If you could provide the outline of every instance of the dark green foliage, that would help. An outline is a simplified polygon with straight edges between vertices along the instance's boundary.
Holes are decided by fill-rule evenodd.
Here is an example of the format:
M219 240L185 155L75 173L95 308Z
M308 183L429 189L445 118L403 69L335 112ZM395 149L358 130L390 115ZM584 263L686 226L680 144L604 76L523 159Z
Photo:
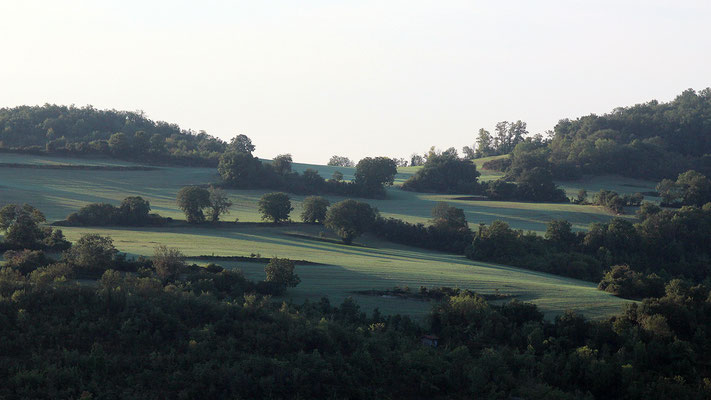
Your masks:
M208 135L204 132L196 133L180 129L177 125L164 122L155 122L145 117L142 113L111 110L98 110L90 106L81 108L52 105L47 104L43 106L25 106L0 109L0 140L3 148L32 152L44 152L63 155L98 155L154 163L168 163L201 166L215 166L220 153L225 152L226 144L221 140Z
M450 229L441 229L444 225L433 225L425 226L423 223L413 224L394 218L387 218L377 217L370 230L373 234L390 241L416 247L463 254L465 249L471 244L472 238L472 233L468 228Z
M289 174L292 170L292 162L293 162L291 154L283 154L275 157L272 161L272 166L277 174L282 175Z
M265 272L266 276L265 281L281 286L285 289L289 287L296 287L301 281L298 275L295 274L294 269L295 265L292 260L273 257L265 267Z
M482 164L482 169L494 171L504 172L510 167L511 163L511 159L508 157L504 157L491 160L487 161Z
M634 271L627 265L615 265L605 274L598 285L598 289L605 291L624 298L635 298L640 299L648 297L660 297L664 295L664 285L663 281L659 276L652 274L645 276L642 273Z
M549 323L535 305L515 301L494 306L469 291L445 291L422 326L398 315L384 316L375 311L369 319L351 298L334 308L327 299L301 305L273 302L252 293L260 286L246 280L240 272L195 267L186 271L180 279L167 283L148 273L141 276L106 270L96 285L68 285L60 282L70 274L61 263L37 269L28 277L8 268L0 269L0 344L1 398L253 398L402 398L425 399L465 398L590 399L707 399L711 393L705 363L711 356L711 305L708 288L673 280L666 287L664 296L630 305L625 312L607 321L591 321L569 312ZM439 336L438 348L423 345L419 338L425 333Z
M303 221L307 223L323 223L325 220L328 208L330 204L328 200L319 196L309 196L303 200L303 211L301 215Z
M348 199L343 201L336 203L329 208L325 220L325 226L335 232L342 240L345 244L349 244L357 237L367 231L372 225L376 218L376 212L366 203L356 201L351 199Z
M374 159L367 158L356 173L356 182L344 182L340 179L331 179L327 181L312 169L307 169L301 174L291 171L291 156L287 154L275 158L271 164L264 164L250 153L244 152L229 151L222 155L217 169L226 186L240 189L265 188L280 190L300 194L329 194L375 198L385 198L385 185L392 184L396 171L394 161L383 157Z
M523 141L528 132L526 123L519 120L513 123L502 121L496 124L495 129L495 134L493 135L488 131L483 128L479 130L476 140L475 151L473 147L465 146L463 150L466 159L471 159L511 153L517 144Z
M2 244L5 249L30 249L60 251L67 249L70 244L64 237L62 231L45 226L39 225L46 221L45 217L38 209L26 204L23 205L9 204L0 209L0 230L4 231L4 241Z
M432 216L432 225L436 228L442 230L449 230L453 231L464 230L468 230L468 224L463 210L452 206L445 202L438 202L433 208L431 212Z
M329 160L327 164L328 166L349 167L353 167L355 164L348 157L333 155Z
M618 214L623 214L625 205L635 207L640 206L644 198L644 197L641 193L637 193L630 195L625 195L621 196L616 192L605 190L604 189L593 196L592 204L602 206L611 211Z
M121 218L127 225L138 225L149 219L149 214L151 209L148 201L139 196L130 196L123 199L119 207Z
M231 187L240 188L248 188L261 179L263 166L261 162L249 152L242 152L232 151L224 153L220 157L218 167L218 171L223 181Z
M393 184L395 175L397 174L397 166L394 160L386 157L366 157L358 162L354 176L354 183L363 188L364 192L368 193L379 194L384 198L384 186Z
M251 154L255 149L255 147L252 143L250 138L243 134L240 134L232 138L228 146L229 150L234 152Z
M550 164L547 159L549 151L540 139L528 138L519 142L514 148L510 158L510 164L506 171L506 178L489 182L483 185L483 191L491 198L497 200L511 200L545 202L565 202L569 201L562 189L558 188L554 182Z
M83 234L77 242L68 250L63 253L62 257L63 261L78 269L85 271L103 271L113 267L118 252L113 244L113 240L107 236L102 236L95 234Z
M572 231L572 224L565 220L553 220L548 223L544 238L560 250L565 250L573 248L578 245L578 238Z
M180 209L184 211L188 223L200 223L205 222L205 217L203 211L203 209L210 206L210 193L207 189L197 186L187 186L180 189L177 195L177 204Z
M7 243L21 248L38 249L43 247L42 243L47 233L41 228L40 224L46 221L45 217L38 209L26 204L22 206L10 204L0 209L0 229L5 231L4 239Z
M699 207L706 203L711 202L711 181L705 176L693 170L689 170L679 175L676 181L665 179L660 182L656 188L662 200L662 205L672 206L693 205Z
M464 160L460 159L454 154L447 152L442 153L430 152L423 167L416 172L413 176L403 183L402 189L423 192L458 193L470 194L479 192L479 187L477 180L480 174L476 169L476 165L468 160Z
M61 221L57 224L67 226L106 226L110 225L127 226L136 226L159 225L168 220L156 214L150 214L150 205L148 201L138 196L132 196L124 199L118 207L112 205L107 203L95 203L89 204L83 207L77 212L69 214L65 221Z
M494 221L490 226L480 225L479 229L475 234L471 245L466 249L465 254L472 259L499 263L592 281L598 281L602 275L604 263L592 256L584 253L580 247L581 238L570 231L566 223L561 221L553 221L548 225L547 238L543 238L533 233L525 233L521 230L514 230L503 221Z
M262 215L262 220L271 220L275 223L279 223L280 221L289 219L289 215L293 208L291 205L290 199L287 194L278 192L264 194L259 201L259 210Z
M51 259L48 258L42 250L31 250L26 249L18 251L12 250L6 251L3 255L5 262L4 266L16 270L25 276L38 268L43 267L51 263Z
M186 266L185 261L185 256L177 249L168 247L164 245L160 245L155 248L153 257L152 258L152 264L158 277L164 280L170 280L175 278L180 272L184 270Z
M209 210L210 218L211 222L218 222L221 214L229 213L229 209L233 204L229 199L227 195L224 190L212 186L208 189L209 193Z
M588 195L587 190L583 189L580 189L577 194L575 198L571 200L574 204L586 204Z
M661 178L674 176L688 169L695 169L707 175L711 172L711 164L707 155L711 153L711 137L708 130L711 125L711 88L698 92L688 89L671 102L665 103L653 101L629 107L617 108L614 112L600 116L592 114L573 120L563 119L556 125L553 139L549 146L551 151L550 160L554 165L554 171L557 177L564 178L582 174L603 174L610 173L641 178Z

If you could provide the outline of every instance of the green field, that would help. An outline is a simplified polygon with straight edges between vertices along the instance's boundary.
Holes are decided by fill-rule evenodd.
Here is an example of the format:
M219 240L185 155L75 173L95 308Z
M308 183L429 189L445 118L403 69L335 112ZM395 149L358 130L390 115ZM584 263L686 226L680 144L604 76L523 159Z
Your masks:
M324 228L299 224L279 226L247 224L224 224L219 227L103 228L62 228L69 238L75 241L82 233L95 232L113 237L117 248L132 255L150 255L157 244L164 244L179 248L188 256L209 255L247 255L258 252L265 257L275 256L309 260L323 265L298 266L297 271L303 282L285 296L294 300L317 299L325 295L338 302L356 290L382 289L405 285L415 289L421 286L456 286L490 294L497 290L537 304L550 316L571 308L595 318L617 313L626 301L596 290L595 284L525 270L470 261L461 256L425 251L382 241L367 235L357 241L366 247L349 246L292 236L294 233L318 236ZM40 208L51 221L62 219L83 205L93 202L110 202L115 204L128 195L139 195L149 200L155 212L178 219L184 218L175 205L175 194L183 185L216 182L218 178L214 169L162 167L152 171L95 171L0 168L0 200L2 204L27 202ZM600 207L559 204L453 200L459 196L423 194L402 191L396 187L388 189L388 199L368 201L384 214L413 222L427 222L434 203L444 200L464 209L471 226L501 219L520 229L543 232L547 222L555 218L569 219L577 229L585 229L590 223L608 221L612 216ZM420 316L429 308L429 304L418 301L356 295L358 301L366 311L378 307L385 312L397 312ZM224 220L258 223L257 202L264 190L228 191L235 205ZM0 162L29 163L90 164L85 160L51 158L0 154ZM263 278L263 265L256 263L218 263L242 269L249 278ZM354 169L296 164L294 170L314 168L327 177L339 169L348 179ZM293 219L298 220L303 196L292 196L294 206ZM622 179L614 185L630 184ZM603 183L591 181L590 188ZM343 198L329 197L332 202Z

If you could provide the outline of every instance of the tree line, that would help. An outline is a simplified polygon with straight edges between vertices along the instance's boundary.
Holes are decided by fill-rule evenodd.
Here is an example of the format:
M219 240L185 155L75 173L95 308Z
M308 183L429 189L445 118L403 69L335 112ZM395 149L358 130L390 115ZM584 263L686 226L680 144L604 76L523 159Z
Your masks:
M526 138L519 142L514 149L504 178L486 182L477 181L480 174L476 169L476 165L469 159L459 157L455 149L449 149L443 152L431 151L423 165L415 174L403 183L402 189L421 192L451 193L483 195L493 200L551 202L568 202L569 200L563 191L554 182L549 163L545 160L543 148L545 143L530 138Z
M99 110L89 106L84 107L64 106L46 104L42 106L24 106L0 109L0 148L28 152L78 156L92 155L155 163L165 163L200 166L216 166L220 154L225 151L226 143L202 131L196 132L181 129L175 124L150 120L140 111L136 112L109 110Z
M330 179L324 179L315 169L306 169L302 174L292 171L292 158L290 154L277 155L270 163L266 163L253 156L254 147L248 137L241 135L231 141L227 151L220 156L218 171L225 187L242 189L263 188L285 191L300 194L330 194L356 197L385 198L385 187L393 184L397 168L396 163L392 159L385 157L366 157L357 163L353 182L343 181L343 175L337 171Z
M559 178L574 178L584 174L618 174L630 177L652 179L669 178L688 170L695 170L708 176L711 172L711 88L707 88L698 92L691 89L685 91L669 102L652 101L628 107L619 107L610 113L598 116L593 114L572 120L562 118L554 128L552 139L547 146L550 152L548 158L551 163L554 175Z

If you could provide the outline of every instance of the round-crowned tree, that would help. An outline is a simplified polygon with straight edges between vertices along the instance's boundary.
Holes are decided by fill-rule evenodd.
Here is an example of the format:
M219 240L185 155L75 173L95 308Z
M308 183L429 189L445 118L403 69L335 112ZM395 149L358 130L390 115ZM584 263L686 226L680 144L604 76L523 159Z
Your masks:
M263 195L259 202L259 210L262 215L262 220L271 220L275 223L279 223L280 221L288 219L290 213L293 209L288 195L281 192L274 192Z
M203 209L210 206L210 193L207 189L197 186L188 186L181 188L177 195L177 204L185 213L187 222L192 223L201 223L205 221Z
M325 226L335 232L342 240L345 244L351 244L354 238L359 236L366 231L374 223L376 216L376 211L367 203L357 201L348 199L337 203L330 207L326 215Z
M328 200L320 196L310 196L304 199L303 206L303 211L301 215L303 221L307 223L323 223L325 220L328 207L330 204Z

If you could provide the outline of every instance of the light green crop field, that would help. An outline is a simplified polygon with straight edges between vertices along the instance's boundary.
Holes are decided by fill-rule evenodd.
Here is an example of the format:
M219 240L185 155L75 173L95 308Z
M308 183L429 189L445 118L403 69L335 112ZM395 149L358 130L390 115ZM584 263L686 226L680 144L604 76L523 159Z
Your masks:
M456 286L484 293L499 291L536 304L550 317L567 309L574 309L593 317L602 317L618 312L626 301L598 291L594 284L510 267L474 262L459 256L421 250L382 241L367 235L357 241L366 247L350 246L292 236L296 233L318 236L324 228L299 224L279 226L246 224L225 224L218 227L103 228L62 228L69 239L75 240L83 233L94 232L112 237L118 249L133 255L150 255L156 245L163 244L181 249L187 256L210 255L248 255L256 252L266 257L276 256L307 260L323 264L296 267L303 283L288 292L287 297L299 301L327 296L335 303L352 294L366 311L378 307L384 312L399 312L421 317L431 307L427 302L358 295L353 291L389 288L406 285L416 290L420 286ZM126 196L139 195L149 200L154 212L177 219L184 217L175 204L175 194L184 185L217 182L218 177L214 168L191 168L162 167L149 171L101 171L13 168L0 168L0 204L29 203L41 209L50 221L60 220L84 205L94 202L117 203ZM459 200L459 196L412 193L395 188L389 188L387 200L367 200L383 214L413 222L427 222L432 207L440 200L464 209L471 226L500 219L519 229L543 232L547 222L556 218L570 219L576 229L586 229L590 223L607 221L613 216L598 207L567 204L529 203ZM264 190L231 190L232 210L223 220L258 223L257 203ZM0 162L17 163L48 163L89 165L89 160L67 159L0 154ZM218 261L221 265L241 268L249 278L263 278L263 264ZM294 164L296 171L313 168L326 178L339 169L348 180L353 175L354 169ZM292 218L298 221L304 196L291 196L294 207ZM328 196L331 202L340 201L342 197ZM630 183L621 179L614 184L620 186ZM568 190L578 191L573 185Z

